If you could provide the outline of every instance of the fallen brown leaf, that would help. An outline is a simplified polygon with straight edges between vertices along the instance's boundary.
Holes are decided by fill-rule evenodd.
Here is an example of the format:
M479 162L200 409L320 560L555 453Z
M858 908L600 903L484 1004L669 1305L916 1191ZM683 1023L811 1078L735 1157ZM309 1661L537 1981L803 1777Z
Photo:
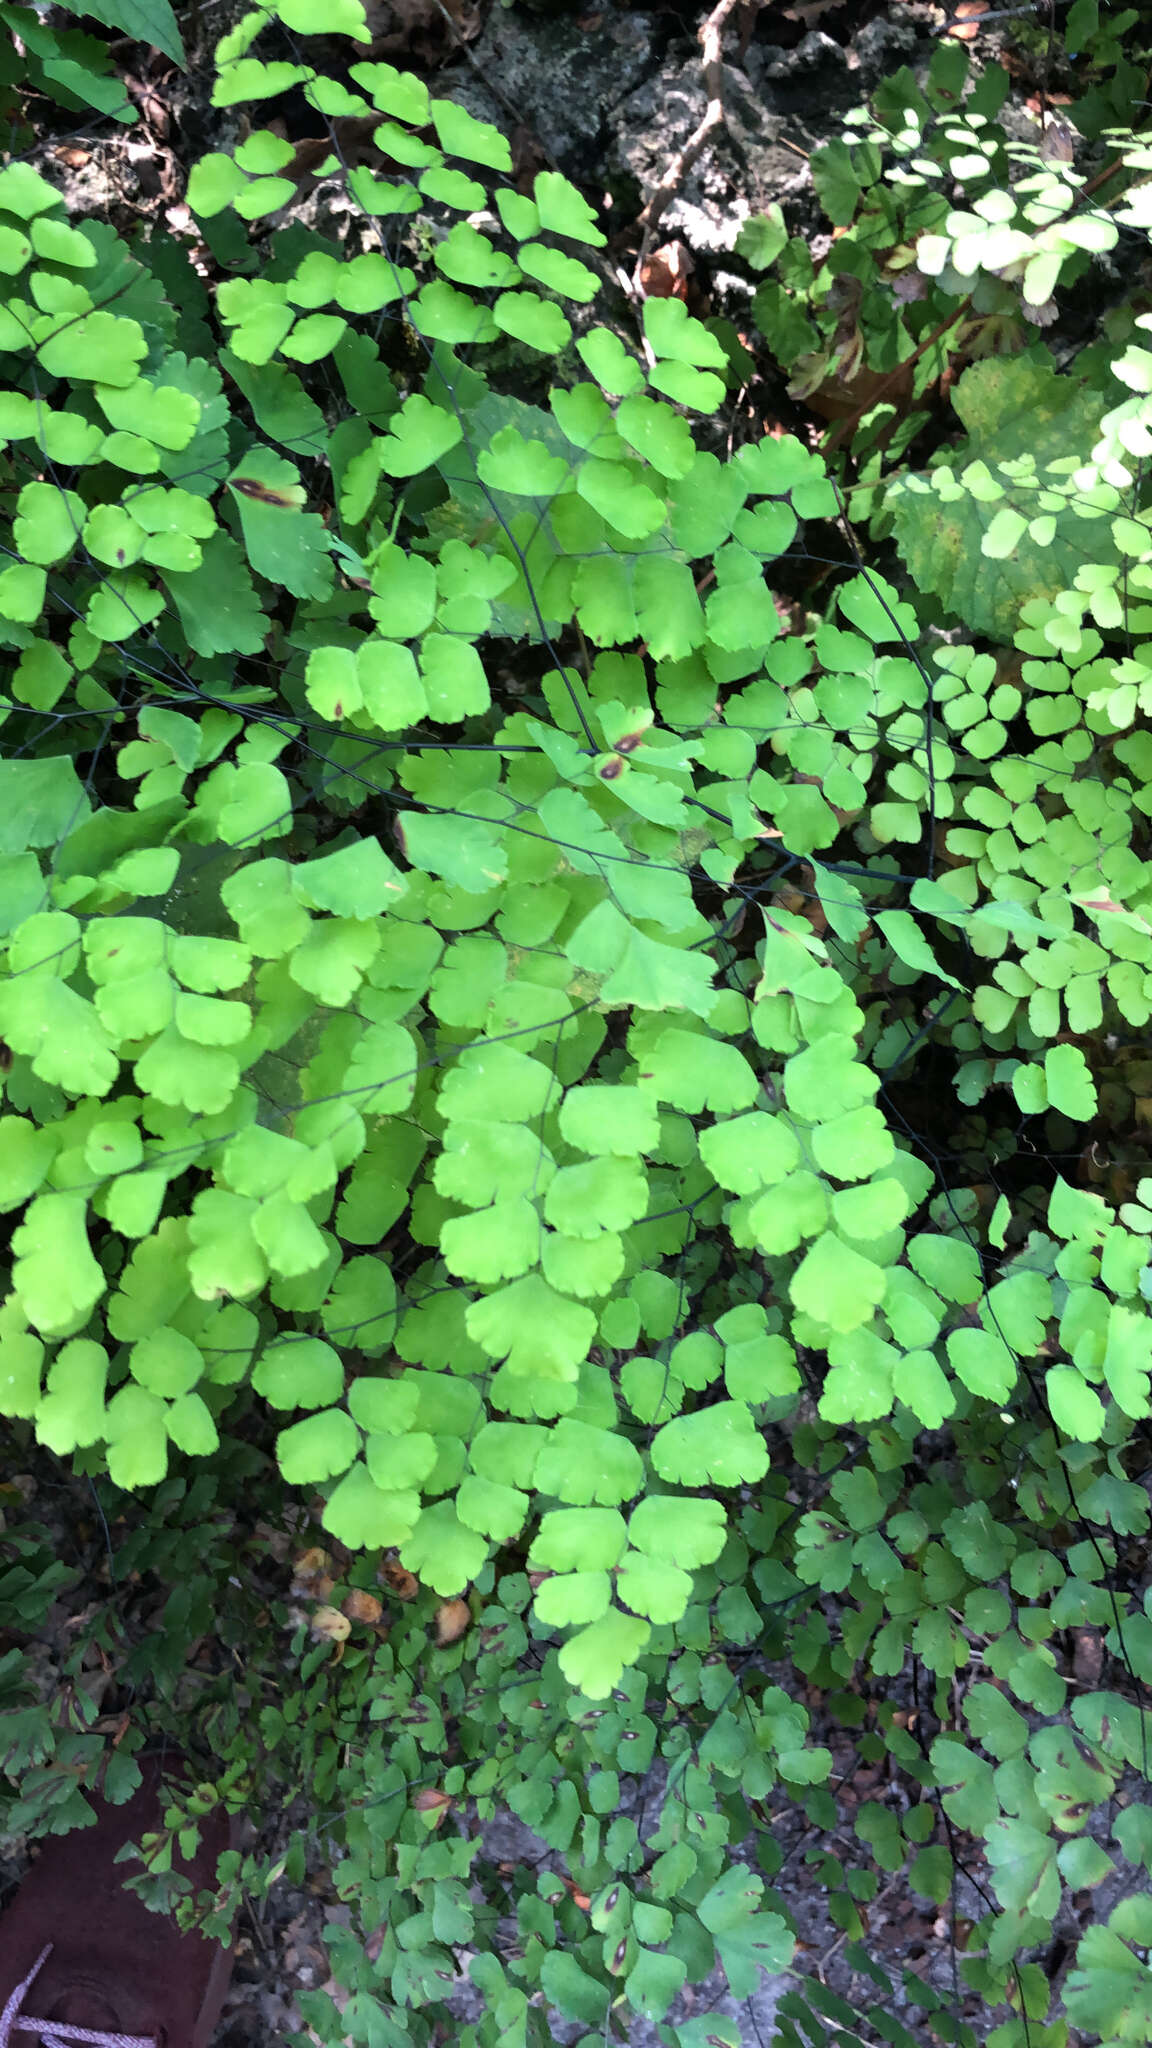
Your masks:
M639 266L638 282L644 297L672 297L687 298L689 282L695 267L692 255L683 242L676 240L667 243L652 252Z
M1095 1687L1099 1684L1103 1666L1104 1644L1100 1629L1084 1627L1073 1630L1073 1676L1079 1684Z
M383 1604L376 1596L360 1589L352 1589L341 1603L341 1611L351 1623L373 1626L380 1622L383 1611Z
M966 41L974 40L980 30L980 19L988 10L988 0L958 0L955 16L945 30L946 35L955 40Z
M310 1628L313 1635L338 1643L344 1642L351 1633L351 1621L338 1609L327 1604L317 1607L310 1618Z
M468 1602L462 1598L454 1598L442 1602L436 1613L436 1634L438 1646L444 1647L456 1642L465 1634L471 1623L472 1615Z
M295 1579L301 1582L306 1582L330 1570L332 1560L328 1552L321 1547L310 1547L299 1554L293 1565L293 1574Z
M378 1575L396 1597L403 1601L410 1601L416 1598L420 1590L420 1584L415 1575L403 1568L396 1560L384 1560Z

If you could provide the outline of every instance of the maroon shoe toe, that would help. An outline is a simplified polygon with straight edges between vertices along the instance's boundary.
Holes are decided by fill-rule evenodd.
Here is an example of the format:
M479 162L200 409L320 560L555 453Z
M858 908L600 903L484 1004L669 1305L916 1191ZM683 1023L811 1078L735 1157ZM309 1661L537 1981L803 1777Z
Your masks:
M94 1798L96 1825L47 1842L0 1919L0 2048L28 2048L36 2041L53 2048L205 2048L218 2020L231 1974L232 1951L198 1933L183 1934L167 1916L153 1913L123 1883L140 1866L115 1862L120 1848L162 1824L161 1770L157 1759L142 1759L144 1783L128 1802L116 1807ZM200 1846L194 1861L175 1865L197 1891L215 1887L216 1858L229 1846L229 1821L221 1812L200 1823Z

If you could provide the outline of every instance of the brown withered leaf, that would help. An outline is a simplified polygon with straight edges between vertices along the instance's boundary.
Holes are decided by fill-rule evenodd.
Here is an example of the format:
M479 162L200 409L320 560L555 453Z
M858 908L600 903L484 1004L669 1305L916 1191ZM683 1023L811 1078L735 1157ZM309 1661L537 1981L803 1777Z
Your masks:
M354 1588L346 1596L341 1604L341 1611L351 1623L374 1626L380 1622L383 1612L383 1605L378 1597L368 1592Z
M346 1641L351 1632L351 1622L340 1610L329 1605L321 1605L316 1608L310 1618L310 1630L313 1635L338 1643Z
M695 268L693 257L685 244L678 240L673 240L652 251L639 268L637 281L644 297L675 297L687 299L689 283Z
M551 168L551 161L535 130L521 122L511 128L509 138L512 161L512 179L516 189L522 196L531 197L535 179L539 172Z
M959 0L954 17L945 30L946 35L955 40L972 42L979 33L981 18L988 10L989 0Z
M313 1600L327 1602L335 1586L334 1562L328 1552L317 1546L302 1551L293 1562L293 1592Z
M403 1601L410 1601L416 1598L420 1590L420 1582L412 1573L404 1568L395 1559L388 1559L382 1564L378 1575L396 1597Z
M812 358L812 371L803 390L796 388L798 380L795 374L788 386L789 395L805 399L813 413L829 421L849 419L864 411L881 397L902 412L911 399L913 370L902 366L899 375L876 371L861 363L848 378L836 374L834 366L826 365L824 376L818 377L819 363ZM799 370L802 357L795 367Z
M1100 1629L1084 1627L1072 1630L1073 1646L1072 1668L1074 1677L1079 1684L1095 1687L1099 1684L1103 1667L1104 1641Z
M420 1786L420 1790L412 1797L412 1807L415 1812L436 1812L439 1816L451 1806L451 1792L439 1792L436 1786Z
M305 1582L331 1570L332 1559L329 1553L321 1547L313 1546L302 1551L293 1562L293 1574L295 1579L301 1582Z
M1075 138L1070 124L1062 118L1054 117L1046 122L1040 146L1041 157L1044 161L1070 163L1075 159ZM1071 104L1067 96L1053 96L1053 100L1059 97L1064 104Z
M454 1598L443 1601L436 1611L436 1638L439 1646L444 1647L456 1642L467 1632L472 1620L471 1608L464 1598Z

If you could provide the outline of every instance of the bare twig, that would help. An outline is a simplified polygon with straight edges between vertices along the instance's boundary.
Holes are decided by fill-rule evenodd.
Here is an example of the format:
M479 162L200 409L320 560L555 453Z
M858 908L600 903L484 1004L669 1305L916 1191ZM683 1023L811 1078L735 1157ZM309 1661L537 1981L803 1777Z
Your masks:
M639 214L637 223L643 230L643 240L637 263L637 273L647 257L660 219L710 135L724 122L722 42L723 29L729 17L740 4L742 0L720 0L699 28L698 35L703 51L703 78L708 97L705 114L691 137L670 163L661 181Z

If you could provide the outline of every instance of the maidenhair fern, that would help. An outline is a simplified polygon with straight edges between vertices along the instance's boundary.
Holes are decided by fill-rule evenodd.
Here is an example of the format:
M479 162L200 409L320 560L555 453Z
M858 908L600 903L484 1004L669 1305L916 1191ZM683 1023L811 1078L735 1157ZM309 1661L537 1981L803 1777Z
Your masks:
M9 1286L0 1315L0 1410L40 1444L133 1491L259 1440L344 1554L388 1551L436 1597L484 1600L479 1697L453 1694L458 1749L415 1682L403 1632L370 1663L375 1730L362 1749L359 1705L317 1777L347 1824L343 1888L363 1899L396 2004L427 2009L472 1927L467 1854L406 1807L425 1739L455 1799L500 1794L574 1867L519 1897L522 1985L477 1943L484 2043L528 2036L528 1991L597 2030L618 1998L656 2020L718 1959L738 1999L792 1955L785 1899L728 1857L729 1821L781 1786L827 1829L831 1753L808 1742L808 1713L742 1655L782 1655L850 1712L857 1671L890 1681L914 1658L940 1728L921 1745L886 1712L866 1739L923 1788L909 1815L861 1807L858 1839L938 1904L952 1888L956 1829L984 1838L991 1902L963 1969L993 2004L1071 1886L1097 1883L1116 1862L1085 1830L1105 1810L1119 1857L1150 1867L1146 1806L1111 1807L1124 1771L1147 1773L1138 1706L1101 1688L1068 1695L1051 1639L1080 1621L1101 1630L1132 1691L1152 1680L1148 1616L1107 1578L1122 1539L1147 1528L1147 1496L1125 1462L1148 1415L1151 1183L1135 1171L1085 1187L1075 1162L1108 1110L1101 1055L1152 1015L1143 662L1149 355L1136 340L1082 378L1058 373L1043 344L965 370L954 397L968 440L876 498L921 600L857 566L806 630L787 633L766 570L843 520L843 490L798 438L764 436L722 460L705 444L733 373L719 329L655 298L632 334L595 315L604 238L584 197L553 171L517 190L506 139L409 75L357 56L337 80L311 61L311 34L369 40L359 0L248 13L217 48L219 107L299 92L330 126L326 163L353 203L347 244L292 223L292 150L270 126L196 166L187 197L210 248L234 252L211 298L175 243L129 248L22 162L0 171L0 420L10 541L0 591L9 672L0 783L1 1202L12 1218ZM924 168L907 120L895 154L926 187L942 168L975 196L919 220L918 263L952 294L988 277L1035 308L1084 254L1148 226L1144 201L1077 209L1077 173L1050 164L1009 185L990 93L943 129L950 154ZM1134 1900L1082 1943L1068 2008L1126 2035L1148 1920ZM955 1086L963 1177L917 1144L893 1083L927 1048ZM617 1814L618 1768L646 1769L660 1731L670 1778L656 1836ZM820 194L838 219L882 178L879 142L823 159ZM844 1932L855 1940L872 1873L828 1866ZM333 121L374 119L375 165L344 163ZM976 640L926 642L928 601ZM578 1734L598 1784L557 1773ZM1062 1168L1034 1186L1019 1131ZM977 1644L988 1676L949 1705ZM511 1678L531 1639L544 1669ZM660 1687L688 1718L666 1729Z

